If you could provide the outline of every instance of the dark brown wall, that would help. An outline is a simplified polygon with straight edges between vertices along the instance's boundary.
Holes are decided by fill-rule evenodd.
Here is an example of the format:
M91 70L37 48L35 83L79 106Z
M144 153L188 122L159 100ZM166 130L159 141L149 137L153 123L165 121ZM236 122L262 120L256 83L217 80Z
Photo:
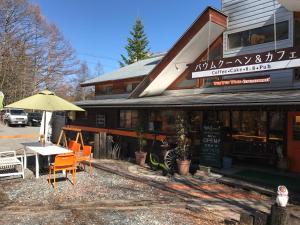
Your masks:
M95 85L95 95L105 95L105 87L110 86L112 86L112 94L122 94L126 93L126 87L128 83L140 83L144 78L144 76L139 76L141 77L119 80L103 82L96 84Z
M118 128L119 124L119 110L115 109L97 109L93 108L95 109L85 109L87 113L87 117L85 117L85 112L76 112L76 118L73 122L72 120L72 125L80 125L84 126L97 127L96 122L96 117L97 113L104 114L106 119L106 124L105 128Z

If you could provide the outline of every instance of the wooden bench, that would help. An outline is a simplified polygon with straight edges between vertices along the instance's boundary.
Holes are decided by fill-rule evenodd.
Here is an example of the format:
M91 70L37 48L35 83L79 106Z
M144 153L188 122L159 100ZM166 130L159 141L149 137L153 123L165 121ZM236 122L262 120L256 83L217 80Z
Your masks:
M15 151L6 151L4 152L0 152L0 177L17 176L22 175L22 176L24 180L24 173L23 156L17 156ZM17 171L16 168L16 166L21 166L21 171Z

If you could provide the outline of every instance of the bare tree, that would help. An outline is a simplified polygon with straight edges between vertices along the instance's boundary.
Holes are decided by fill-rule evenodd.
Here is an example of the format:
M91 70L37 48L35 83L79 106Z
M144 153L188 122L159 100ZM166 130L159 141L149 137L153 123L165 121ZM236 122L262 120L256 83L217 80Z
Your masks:
M78 101L90 99L94 97L94 88L90 87L81 87L80 84L87 80L94 78L92 77L90 71L86 62L82 62L80 65L80 69L78 71L75 81L76 85L75 96L75 100Z
M32 94L42 89L48 88L53 91L60 90L64 84L69 75L77 73L79 63L76 59L75 53L70 44L65 39L57 27L53 24L48 23L41 13L39 7L29 4L27 0L0 0L0 89L5 95L6 104Z

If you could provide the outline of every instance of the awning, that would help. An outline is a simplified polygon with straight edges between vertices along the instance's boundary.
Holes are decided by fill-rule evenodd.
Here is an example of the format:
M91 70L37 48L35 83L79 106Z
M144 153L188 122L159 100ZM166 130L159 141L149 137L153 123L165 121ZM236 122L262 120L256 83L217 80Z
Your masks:
M284 106L293 105L300 105L300 90L287 90L285 91L273 91L249 92L229 93L207 94L180 95L178 96L163 96L147 97L132 99L115 99L95 100L91 100L74 103L77 105L84 108L166 108L193 107L207 107L214 106L212 107L225 106L273 106L286 105Z

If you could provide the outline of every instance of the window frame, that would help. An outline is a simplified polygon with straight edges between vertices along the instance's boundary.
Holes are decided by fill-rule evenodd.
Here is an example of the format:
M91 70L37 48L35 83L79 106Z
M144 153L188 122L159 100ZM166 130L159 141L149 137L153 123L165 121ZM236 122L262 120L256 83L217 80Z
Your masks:
M252 45L251 40L247 40L249 41L249 44L242 46L240 46L230 47L230 36L236 34L241 34L238 36L242 36L242 34L247 32L247 35L249 39L251 39L251 35L254 35L250 33L252 33L256 30L266 28L266 29L271 28L271 30L273 30L272 27L275 25L271 24L267 24L269 25L266 25L250 29L240 31L236 32L228 33L227 36L227 45L229 50L239 49L240 48L251 47L265 44L272 43L275 41L273 40L261 43L256 43L258 44L253 43ZM283 23L287 23L287 27L288 31L287 38L286 38L279 40L275 40L278 42L288 40L290 39L290 29L289 20L285 20L280 22L278 21L276 22L276 26ZM274 33L272 38L273 39L274 37ZM268 34L264 35L267 36L267 35Z
M267 22L263 22L256 24L252 24L248 26L247 25L245 30L245 27L233 29L233 30L226 32L224 32L224 52L234 52L239 51L243 48L243 51L252 50L258 48L268 47L272 47L274 46L274 42L261 43L261 44L246 46L243 47L229 48L229 40L228 35L248 30L250 30L265 26L272 25L274 21L266 23ZM293 17L294 16L290 15L287 17L278 17L276 21L276 23L278 23L288 21L288 28L289 30L288 35L288 39L277 41L277 45L279 46L283 44L288 42L292 42L293 44L293 39L294 22Z
M125 109L121 109L120 111L119 109L119 128L123 129L127 129L131 130L135 129L138 118L138 112L139 114L138 110ZM127 126L127 124L126 120L128 116L126 113L129 113L130 111L130 126ZM125 113L124 116L125 114L124 118L123 118L122 113L122 112ZM133 112L136 113L135 117L133 116ZM126 119L124 120L126 121L122 121L122 119ZM135 123L133 122L134 120L135 122Z

